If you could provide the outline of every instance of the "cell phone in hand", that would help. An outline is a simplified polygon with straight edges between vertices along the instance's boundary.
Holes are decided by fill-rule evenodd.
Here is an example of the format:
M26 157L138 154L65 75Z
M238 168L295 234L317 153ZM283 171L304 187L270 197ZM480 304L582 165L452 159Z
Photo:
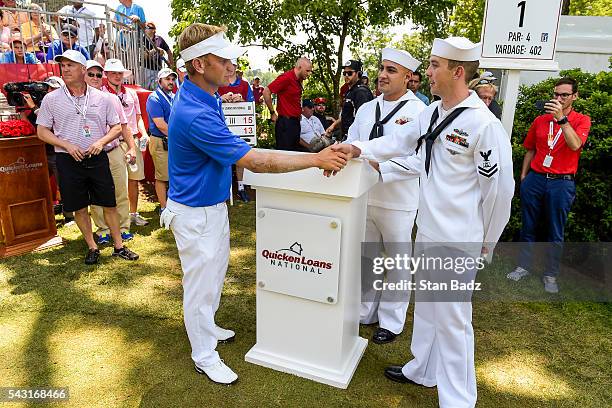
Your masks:
M535 102L535 108L540 111L544 112L545 110L545 103L549 102L544 100L543 100L539 100Z

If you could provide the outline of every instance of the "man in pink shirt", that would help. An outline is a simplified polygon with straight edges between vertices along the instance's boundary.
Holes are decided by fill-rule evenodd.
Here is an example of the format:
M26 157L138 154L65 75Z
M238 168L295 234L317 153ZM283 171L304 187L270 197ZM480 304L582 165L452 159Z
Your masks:
M118 97L109 93L105 93L110 99L119 117L121 126L121 134L120 138L115 140L105 147L109 159L109 163L115 187L115 196L116 200L122 239L125 241L131 240L133 236L130 232L130 218L128 194L128 174L126 163L136 163L136 149L133 136L127 125L127 120L120 101ZM108 244L110 241L110 230L104 219L102 208L99 206L91 205L91 215L94 222L98 228L97 232L98 244ZM102 87L103 67L96 61L92 60L88 60L86 66L86 70L85 82L90 86L100 90ZM128 147L128 151L124 152L120 145L121 140L125 141Z
M87 85L84 79L86 60L80 52L73 50L67 50L61 55L55 57L55 61L60 63L65 85L55 92L47 94L43 100L37 117L38 137L43 141L55 146L57 166L60 177L60 191L63 197L65 210L75 212L75 220L89 248L85 261L86 265L98 263L100 253L93 238L91 221L88 211L89 204L102 206L105 219L109 226L114 245L113 255L129 260L138 260L138 255L123 246L120 231L114 191L114 185L105 148L110 143L118 137L121 129L118 115L109 98L102 92Z
M138 96L136 92L132 89L128 88L123 85L123 80L131 75L131 71L125 69L123 63L118 59L108 59L105 64L104 69L108 80L107 85L103 87L104 91L117 95L122 105L127 120L127 124L135 140L138 140L140 148L136 150L136 158L137 170L128 169L128 192L131 222L139 226L144 226L149 223L138 214L138 182L145 178L142 150L146 150L146 145L149 138L142 118ZM126 151L128 146L123 146Z

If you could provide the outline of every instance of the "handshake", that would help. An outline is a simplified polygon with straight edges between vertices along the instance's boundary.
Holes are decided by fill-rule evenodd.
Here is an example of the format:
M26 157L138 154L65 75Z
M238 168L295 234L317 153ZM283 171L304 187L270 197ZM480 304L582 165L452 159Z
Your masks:
M316 153L315 158L316 167L324 170L324 176L329 177L336 174L345 167L347 163L350 159L359 157L361 153L360 149L350 144L343 143L341 144L335 144L328 147L318 153Z

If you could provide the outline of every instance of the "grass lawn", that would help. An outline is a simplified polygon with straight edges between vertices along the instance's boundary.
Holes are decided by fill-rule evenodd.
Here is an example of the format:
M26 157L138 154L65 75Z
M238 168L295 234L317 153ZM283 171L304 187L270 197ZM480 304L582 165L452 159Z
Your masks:
M0 261L0 386L25 386L70 387L70 401L56 405L64 407L383 407L437 407L436 390L389 382L381 375L385 366L406 362L410 357L409 345L412 326L412 305L409 311L405 332L394 343L381 346L370 343L348 389L342 390L247 363L243 357L255 342L255 203L239 204L230 209L232 250L230 264L217 322L238 332L236 342L217 347L221 356L241 377L233 387L215 385L194 372L182 317L181 271L172 233L160 229L153 204L144 202L142 214L151 219L150 226L134 228L135 240L128 245L142 257L136 264L110 258L111 248L104 248L99 266L87 267L82 263L86 248L76 226L61 228L59 232L68 242L62 247ZM512 303L476 302L474 306L479 407L609 407L612 403L612 308L609 304L587 303ZM362 327L361 336L371 338L374 327ZM4 404L8 406L34 406L38 404ZM536 278L530 283L537 288Z

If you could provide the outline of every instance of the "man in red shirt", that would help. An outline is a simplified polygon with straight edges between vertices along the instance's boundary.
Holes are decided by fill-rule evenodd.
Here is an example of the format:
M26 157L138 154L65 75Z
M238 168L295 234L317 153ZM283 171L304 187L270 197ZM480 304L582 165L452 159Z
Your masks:
M302 82L309 77L312 72L312 64L310 60L304 57L300 57L296 62L295 67L277 77L274 81L264 88L263 95L263 99L271 114L271 119L275 124L276 149L281 150L303 151L299 143L300 137L300 122L302 111L301 103L302 89ZM278 99L276 111L273 107L271 93L277 94Z
M554 98L544 105L547 113L536 118L533 123L524 142L524 146L527 150L522 167L520 192L522 217L521 242L533 243L536 239L536 228L538 220L544 218L547 225L548 234L547 241L551 243L548 253L547 266L543 277L544 289L551 294L559 291L556 279L559 273L559 266L564 236L564 229L570 209L575 197L575 187L574 176L577 170L581 150L587 138L591 123L590 118L574 111L572 105L579 95L576 81L571 78L562 78L555 83ZM517 281L528 275L531 264L531 244L527 244L521 250L517 267L506 276L510 279Z

